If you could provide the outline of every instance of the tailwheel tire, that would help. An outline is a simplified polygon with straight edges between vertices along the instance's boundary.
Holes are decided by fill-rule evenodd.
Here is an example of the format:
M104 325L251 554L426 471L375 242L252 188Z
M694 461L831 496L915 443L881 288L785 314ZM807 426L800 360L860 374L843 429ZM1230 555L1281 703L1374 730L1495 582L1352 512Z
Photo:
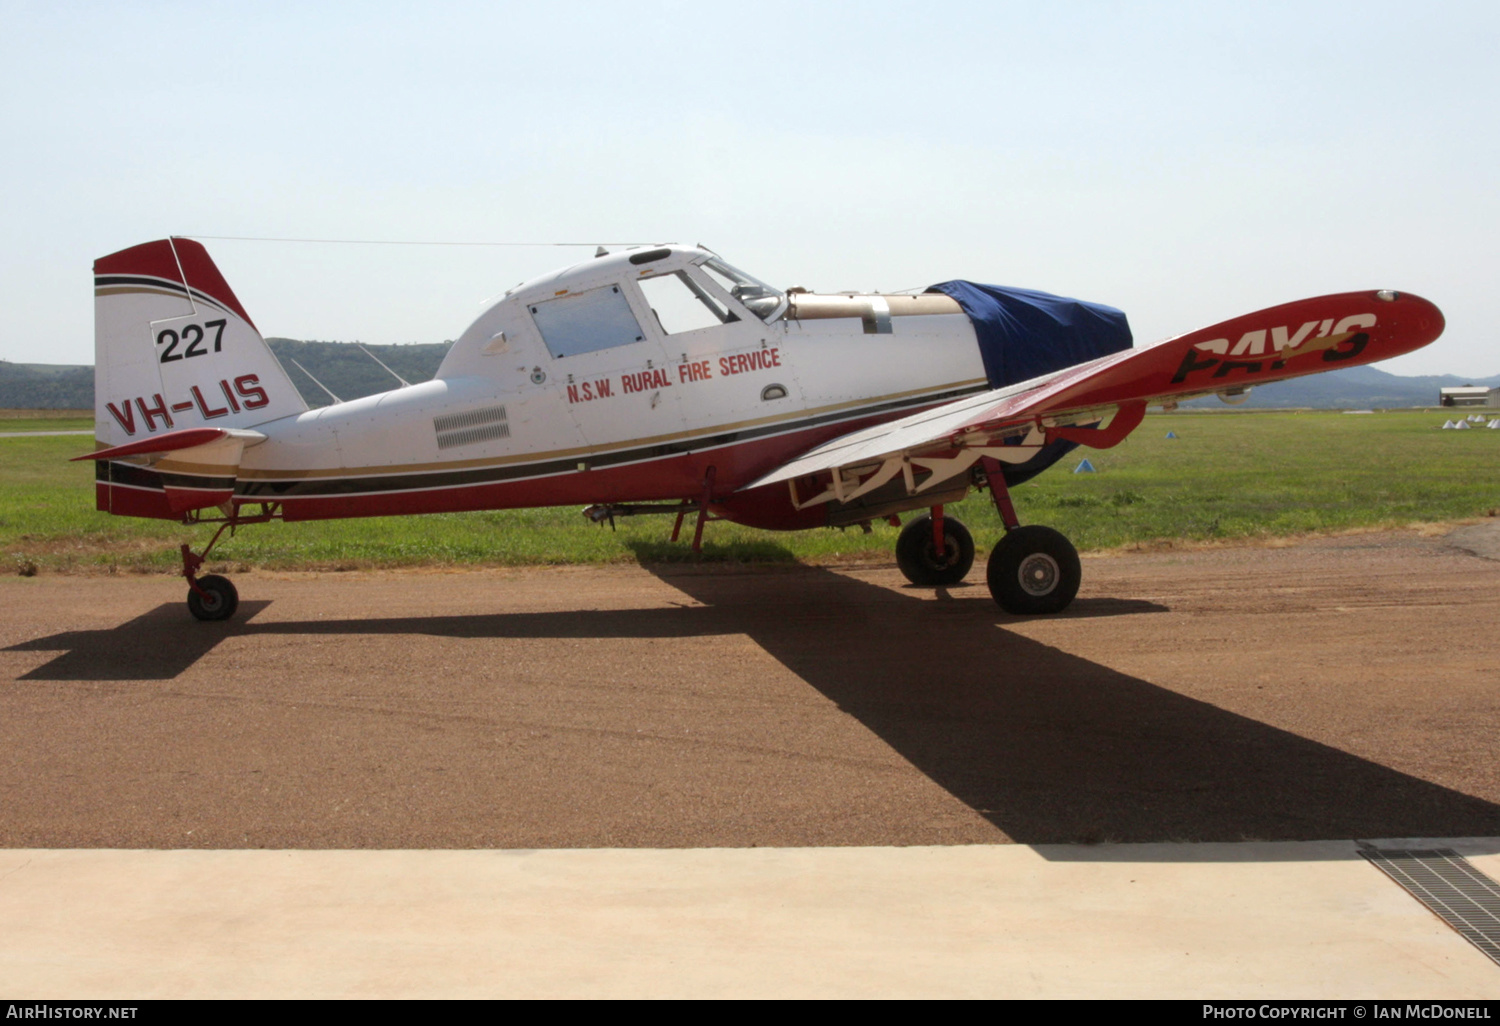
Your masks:
M1066 608L1076 596L1081 580L1081 565L1075 548L1061 532L1043 526L1024 526L1009 531L991 553L987 568L987 581L994 600L1006 612L1017 615L1056 614Z
M941 558L936 553L931 515L923 515L906 525L899 536L895 550L898 566L909 582L921 586L940 586L956 584L962 581L971 569L976 554L972 536L960 521L950 516L944 516L944 549Z
M197 591L190 589L187 599L188 608L194 617L203 621L214 621L225 620L231 617L237 609L238 599L237 590L231 581L224 577L216 575L210 575L197 579L198 587L206 594L200 595Z

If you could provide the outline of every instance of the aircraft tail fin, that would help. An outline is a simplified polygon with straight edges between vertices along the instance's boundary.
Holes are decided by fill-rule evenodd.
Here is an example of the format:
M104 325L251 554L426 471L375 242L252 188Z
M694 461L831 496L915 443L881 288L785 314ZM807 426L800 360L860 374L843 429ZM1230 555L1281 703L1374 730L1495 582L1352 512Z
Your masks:
M171 238L134 246L95 261L95 440L103 446L116 446L172 431L201 427L247 428L309 409L202 245L189 239Z

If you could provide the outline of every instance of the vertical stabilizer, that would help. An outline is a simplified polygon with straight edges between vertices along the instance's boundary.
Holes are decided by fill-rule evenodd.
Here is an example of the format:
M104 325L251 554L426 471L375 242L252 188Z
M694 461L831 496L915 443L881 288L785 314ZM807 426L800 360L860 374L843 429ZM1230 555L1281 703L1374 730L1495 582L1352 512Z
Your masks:
M202 245L184 238L145 243L95 261L96 330L95 397L96 441L112 446L187 427L249 427L305 411L306 405Z

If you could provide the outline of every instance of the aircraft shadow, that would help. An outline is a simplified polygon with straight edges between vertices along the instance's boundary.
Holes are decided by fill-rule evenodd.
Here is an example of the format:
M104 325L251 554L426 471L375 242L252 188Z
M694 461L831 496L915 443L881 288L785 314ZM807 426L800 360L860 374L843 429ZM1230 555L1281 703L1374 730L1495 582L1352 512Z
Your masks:
M241 601L234 620L217 623L190 623L185 631L186 607L181 603L166 603L114 628L88 631L71 631L10 646L5 651L65 651L58 657L17 679L24 680L63 681L115 681L171 679L184 672L227 637L245 633L248 621L271 604L267 601Z
M766 613L757 614L742 582L726 576L663 574L668 583L710 606L735 603L753 623L742 626L766 651L884 740L910 762L1017 842L1038 845L1112 842L1289 840L1500 835L1500 807L1136 678L1005 630L1008 618L989 599L923 602L837 574L809 571L814 580L792 601L783 587L766 586ZM1161 610L1152 603L1102 598L1078 600L1066 615L1081 617Z
M1169 612L1168 607L1146 600L1099 597L1075 599L1065 611L1048 617L1055 620L1088 619L1114 616ZM999 625L1026 619L1009 615L997 608L986 587L967 584L955 588L941 587L936 589L912 585L902 588L903 592L935 593L939 602L953 602L971 604L975 613Z
M741 539L723 543L710 539L704 539L701 553L694 553L681 542L672 542L664 538L651 540L638 538L624 541L624 545L642 565L717 563L743 563L796 565L798 559L789 547L763 539ZM693 517L687 517L682 527L684 539L691 539L694 526Z
M660 578L704 605L644 609L256 623L253 618L267 603L245 602L236 621L183 632L181 605L165 605L113 630L70 632L13 646L13 650L69 650L22 680L139 680L172 678L229 636L411 634L459 638L683 638L743 634L1014 841L1034 845L1118 842L1290 840L1500 835L1500 807L1117 671L1004 629L1013 619L997 611L984 589L957 589L933 602L825 570L802 568L766 573L707 573L691 568L655 568ZM1128 600L1084 599L1069 614L1078 618L1158 611L1162 607Z

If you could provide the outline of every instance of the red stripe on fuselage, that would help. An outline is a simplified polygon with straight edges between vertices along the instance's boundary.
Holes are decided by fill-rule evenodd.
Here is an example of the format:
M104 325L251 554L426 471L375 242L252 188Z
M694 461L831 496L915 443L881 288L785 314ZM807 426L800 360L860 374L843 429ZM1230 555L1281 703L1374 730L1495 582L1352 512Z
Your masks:
M715 467L715 497L724 498L776 466L836 437L892 418L886 413L725 446L636 463L503 482L422 489L420 473L412 475L412 490L348 495L278 497L269 493L252 501L281 503L284 520L294 521L624 502L668 501L699 498L708 467ZM182 514L171 510L164 491L97 483L98 508L120 515L179 520ZM815 526L795 516L796 527Z
M699 497L708 467L715 467L715 496L726 496L775 467L824 442L890 418L887 414L820 426L776 436L642 462L512 481L427 489L421 489L421 475L413 475L413 491L320 496L289 496L283 499L266 496L268 501L282 501L285 520L343 518L601 503L665 501ZM588 464L587 455L578 461Z
M156 519L181 520L184 513L172 511L164 489L151 489L96 481L96 509L116 515Z

